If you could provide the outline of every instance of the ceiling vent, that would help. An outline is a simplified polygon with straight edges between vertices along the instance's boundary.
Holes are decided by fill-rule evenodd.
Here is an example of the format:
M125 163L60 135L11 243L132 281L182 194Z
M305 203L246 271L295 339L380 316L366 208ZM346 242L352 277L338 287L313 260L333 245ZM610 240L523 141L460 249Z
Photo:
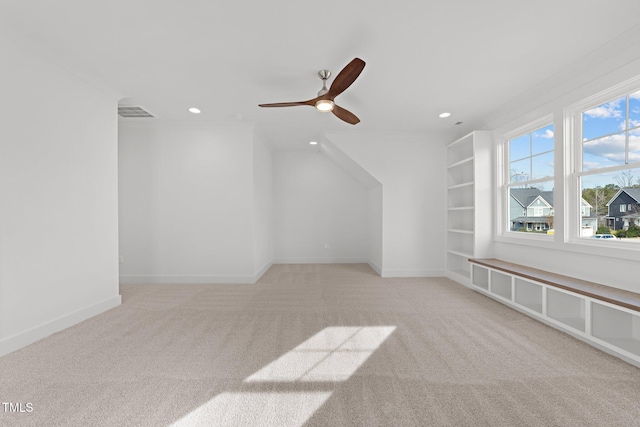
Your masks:
M124 105L118 105L118 112L119 116L127 118L152 118L155 116L139 106Z

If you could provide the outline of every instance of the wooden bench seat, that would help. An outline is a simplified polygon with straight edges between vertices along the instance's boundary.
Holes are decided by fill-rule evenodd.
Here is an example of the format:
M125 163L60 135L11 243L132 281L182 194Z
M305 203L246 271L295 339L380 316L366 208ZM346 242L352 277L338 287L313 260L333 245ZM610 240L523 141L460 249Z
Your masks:
M603 285L541 270L495 259L469 259L469 262L535 281L566 290L592 298L640 312L640 294Z

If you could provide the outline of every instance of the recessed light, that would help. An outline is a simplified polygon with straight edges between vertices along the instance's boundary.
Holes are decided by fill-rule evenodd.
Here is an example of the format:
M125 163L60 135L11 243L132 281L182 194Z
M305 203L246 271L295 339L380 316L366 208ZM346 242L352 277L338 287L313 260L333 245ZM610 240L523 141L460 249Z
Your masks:
M440 116L438 117L442 118L446 118L451 116L451 113L448 112L444 112L438 115Z
M190 107L188 111L194 114L200 114L201 112L201 110L197 108L193 107L191 109Z
M312 145L316 145L319 144L315 141L310 141L309 144Z

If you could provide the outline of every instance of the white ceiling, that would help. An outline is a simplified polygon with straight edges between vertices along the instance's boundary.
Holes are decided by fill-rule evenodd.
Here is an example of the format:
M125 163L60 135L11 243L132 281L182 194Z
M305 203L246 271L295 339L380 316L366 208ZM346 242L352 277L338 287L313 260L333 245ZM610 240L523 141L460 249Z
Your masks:
M327 0L319 2L300 0L242 1L184 0L105 0L100 2L84 0L0 0L0 32L94 82L100 82L125 98L124 102L142 105L161 119L218 122L234 121L239 113L244 121L257 123L275 145L305 143L322 131L376 132L383 130L397 130L453 136L473 130L489 113L618 38L640 23L640 2L636 0L450 0L446 1L404 0ZM335 101L362 119L355 127L310 107L260 109L258 103L310 100L322 86L316 71L326 68L336 73L357 55L368 63L357 81ZM194 105L203 111L196 117L186 110ZM439 112L451 111L449 119L438 119Z

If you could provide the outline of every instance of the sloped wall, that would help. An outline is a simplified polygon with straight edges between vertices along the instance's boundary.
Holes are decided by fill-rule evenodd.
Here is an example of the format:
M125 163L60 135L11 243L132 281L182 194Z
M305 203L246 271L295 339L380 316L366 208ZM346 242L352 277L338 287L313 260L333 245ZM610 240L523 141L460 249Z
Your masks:
M424 135L395 132L381 133L351 132L339 133L326 133L326 138L381 184L382 209L374 214L382 219L382 233L381 276L386 277L399 277L442 276L445 272L444 260L445 232L445 206L446 187L442 181L445 171L446 148L435 138ZM375 243L371 248L375 250Z

